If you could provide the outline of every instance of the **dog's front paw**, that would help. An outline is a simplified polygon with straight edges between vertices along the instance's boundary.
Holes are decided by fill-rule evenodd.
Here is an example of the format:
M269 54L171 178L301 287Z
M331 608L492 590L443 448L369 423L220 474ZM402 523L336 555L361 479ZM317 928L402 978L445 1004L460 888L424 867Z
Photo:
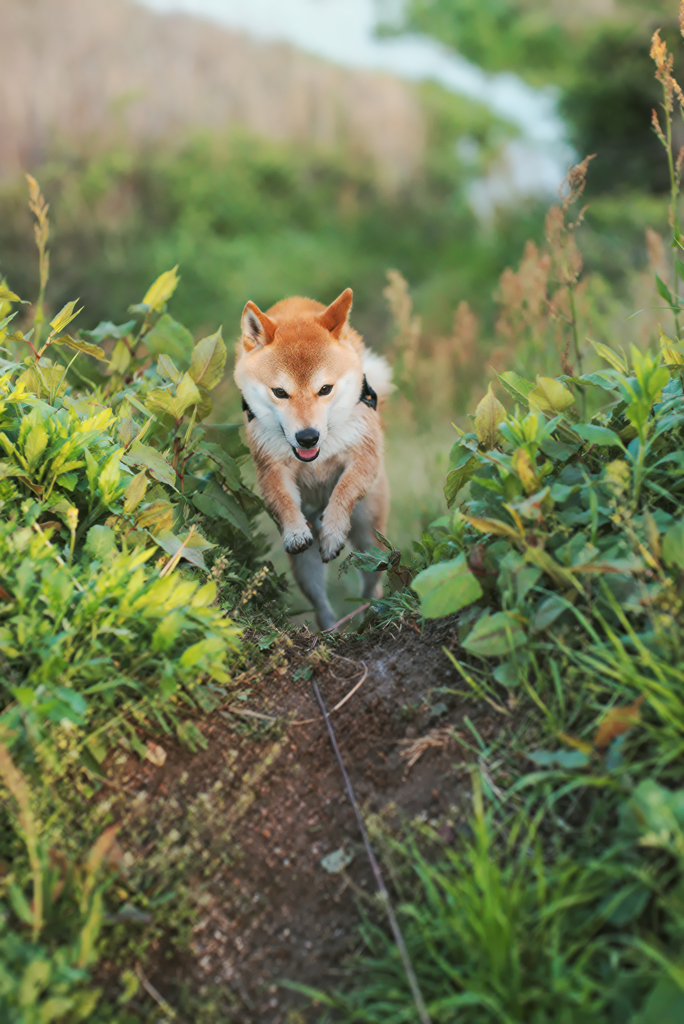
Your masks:
M335 528L328 526L324 522L319 535L319 544L321 557L324 562L328 562L336 558L342 550L346 541L349 529L339 528Z
M302 526L291 530L284 530L283 537L285 549L288 554L296 555L308 549L313 544L313 534L308 522Z

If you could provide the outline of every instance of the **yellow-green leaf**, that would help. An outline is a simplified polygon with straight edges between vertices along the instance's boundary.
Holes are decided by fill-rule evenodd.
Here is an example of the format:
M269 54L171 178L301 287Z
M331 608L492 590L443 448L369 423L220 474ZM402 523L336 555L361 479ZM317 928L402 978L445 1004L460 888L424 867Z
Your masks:
M20 297L12 291L9 288L4 282L0 282L0 302L21 302Z
M53 342L54 344L67 346L72 349L102 361L107 361L107 358L102 348L93 344L83 341L79 339L75 339L68 335L64 335Z
M539 480L533 465L529 454L525 448L518 448L513 454L512 458L513 466L519 477L527 494L533 494L539 489Z
M589 339L596 352L615 369L622 374L628 374L628 365L625 357L620 356L607 346L601 343Z
M499 436L499 426L506 418L506 411L503 405L495 396L490 383L486 394L479 403L475 412L474 423L477 439L487 450L494 447Z
M144 498L147 488L148 483L145 469L132 478L125 491L123 510L126 514L133 512Z
M519 542L525 538L520 532L513 527L497 519L482 517L474 517L461 514L461 518L480 532L507 537L514 541Z
M684 355L675 347L676 343L665 334L661 326L659 324L660 332L660 336L661 352L664 360L669 369L684 365Z
M201 385L207 390L213 389L219 382L223 374L227 351L219 328L214 334L201 340L194 346L191 357L191 362L189 370L190 375L197 385Z
M81 312L83 307L75 311L74 310L79 299L67 303L50 323L50 326L54 329L51 333L55 334L61 331Z
M157 365L157 371L159 375L175 383L177 383L181 376L180 372L169 355L162 353L159 357Z
M177 273L178 265L173 268L161 274L151 286L148 290L143 300L143 304L148 305L152 310L160 311L173 294L179 281Z
M544 413L560 413L572 406L575 400L573 394L565 384L552 378L537 376L535 388L528 394L527 398L529 405L532 410Z
M416 576L411 585L421 599L421 611L426 618L440 618L459 610L482 597L482 590L478 581L469 569L464 554L455 559L431 565Z

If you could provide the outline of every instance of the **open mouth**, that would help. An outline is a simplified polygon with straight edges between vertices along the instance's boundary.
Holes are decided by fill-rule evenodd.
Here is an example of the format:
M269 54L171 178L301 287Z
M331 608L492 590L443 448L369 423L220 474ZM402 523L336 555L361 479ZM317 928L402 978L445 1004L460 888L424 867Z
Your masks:
M295 448L293 445L293 451L295 455L300 461L307 462L313 461L318 457L320 449L318 447L306 449L300 448Z

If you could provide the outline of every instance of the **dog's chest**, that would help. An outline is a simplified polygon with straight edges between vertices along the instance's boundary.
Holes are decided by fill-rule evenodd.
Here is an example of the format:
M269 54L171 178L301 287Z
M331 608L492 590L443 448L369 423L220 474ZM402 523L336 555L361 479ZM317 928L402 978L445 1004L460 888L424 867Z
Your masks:
M297 481L301 497L301 507L306 517L312 521L315 516L326 508L329 502L331 494L344 469L342 460L332 458L327 460L319 466L313 465L302 469L298 475Z

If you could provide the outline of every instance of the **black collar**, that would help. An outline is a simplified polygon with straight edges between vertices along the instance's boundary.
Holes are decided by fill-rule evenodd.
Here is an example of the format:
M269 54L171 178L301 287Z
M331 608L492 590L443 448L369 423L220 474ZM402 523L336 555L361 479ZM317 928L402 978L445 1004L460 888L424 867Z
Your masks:
M373 410L377 410L377 395L375 391L368 383L365 375L364 374L361 393L360 395L359 402L366 405Z
M368 384L366 376L364 374L361 392L359 399L359 403L363 403L373 410L377 410L377 395L374 389ZM256 417L242 395L242 409L247 415L248 423Z

